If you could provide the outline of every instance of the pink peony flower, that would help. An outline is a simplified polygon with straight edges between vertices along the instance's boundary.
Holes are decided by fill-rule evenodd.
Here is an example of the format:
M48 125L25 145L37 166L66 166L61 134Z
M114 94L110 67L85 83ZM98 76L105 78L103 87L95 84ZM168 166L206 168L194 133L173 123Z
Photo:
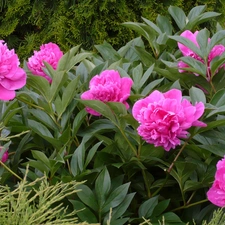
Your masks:
M218 160L217 166L217 170L215 175L215 179L213 184L211 188L208 190L207 195L208 200L214 204L215 205L220 207L224 207L225 205L225 175L224 177L225 171L225 156L224 158L219 161Z
M5 163L7 161L8 157L8 150L5 152L4 153L1 159L0 160L1 162ZM2 151L2 147L0 147L0 153Z
M105 70L99 75L94 76L91 80L89 84L89 88L91 89L85 92L81 95L81 99L86 100L99 100L103 102L119 102L123 103L126 107L128 110L129 106L128 103L125 101L129 98L130 94L131 87L133 83L132 79L126 77L122 78L120 76L119 72L114 70ZM90 108L86 107L87 112L88 112L93 115L99 116L101 114Z
M22 88L26 83L26 75L25 71L21 68L19 66L20 62L18 57L14 50L15 49L9 50L6 43L5 45L3 40L0 40L0 100L6 101L11 100L15 98L16 94L15 90Z
M180 138L187 138L188 133L187 130L192 126L197 126L202 127L206 126L206 124L198 120L202 115L204 111L204 104L200 102L193 106L188 100L184 99L182 101L182 95L180 90L173 89L165 93L162 93L158 91L154 91L147 97L136 102L133 107L132 113L134 117L140 124L138 128L138 133L147 143L154 144L155 147L162 146L168 152L172 147L173 149L178 145L180 145Z
M56 69L59 61L60 59L63 55L63 53L58 46L59 45L49 42L51 43L41 45L40 50L41 51L34 51L34 55L29 58L28 61L27 65L30 71L35 75L41 76L45 78L50 82L53 80L43 71L43 68L45 68L44 61L51 65L54 68L52 69Z
M225 46L221 45L215 45L210 52L208 56L208 63L207 61L208 66L208 70L207 79L209 80L211 76L210 65L211 61L216 57L222 55L225 50ZM203 63L204 63L204 60L194 52L186 46L180 43L178 43L178 46L183 55L184 56L188 56L193 58ZM199 46L197 42L197 37L198 31L197 31L194 33L188 30L185 30L180 36L184 37L190 40L195 44L198 49L199 47ZM179 62L178 63L178 68L188 68L189 66L183 62L181 61ZM185 72L185 70L179 69L179 72ZM219 68L225 67L225 65L223 66L222 66ZM195 73L196 77L197 76L199 75ZM210 42L210 39L207 41Z

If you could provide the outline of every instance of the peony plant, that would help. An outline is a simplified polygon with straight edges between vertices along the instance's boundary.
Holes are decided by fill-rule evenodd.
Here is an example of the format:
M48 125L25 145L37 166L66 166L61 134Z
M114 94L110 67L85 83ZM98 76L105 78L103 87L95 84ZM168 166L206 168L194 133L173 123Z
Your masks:
M225 31L217 25L218 30L209 40L210 32L207 28L192 34L207 19L216 18L218 14L211 12L205 12L206 6L197 6L186 16L181 8L170 6L168 10L170 17L159 15L155 23L144 18L144 23L127 22L123 25L139 32L139 36L117 50L107 42L95 46L95 51L89 53L77 45L64 54L54 43L44 44L24 65L33 66L34 72L28 73L26 86L21 90L17 90L16 97L11 101L0 101L0 143L8 153L7 161L1 157L0 178L1 185L9 185L13 191L19 180L23 180L26 165L30 165L27 175L28 185L44 176L51 187L60 183L68 183L75 180L79 183L78 192L56 200L68 209L64 213L76 211L80 222L103 224L142 224L151 221L152 225L164 220L164 224L179 225L190 224L194 220L197 225L202 225L203 220L209 221L216 206L223 207L223 169L224 159L218 162L225 154L225 142L224 138L225 126L225 76L224 69L225 57L223 51ZM11 50L6 50L10 60L2 60L1 68L7 74L11 58L15 57ZM27 192L31 208L44 204L38 199L32 200L35 194ZM179 67L179 61L185 63L187 67ZM201 76L190 76L189 71ZM178 58L184 51L185 57ZM39 74L34 76L36 70ZM14 209L12 204L12 214Z

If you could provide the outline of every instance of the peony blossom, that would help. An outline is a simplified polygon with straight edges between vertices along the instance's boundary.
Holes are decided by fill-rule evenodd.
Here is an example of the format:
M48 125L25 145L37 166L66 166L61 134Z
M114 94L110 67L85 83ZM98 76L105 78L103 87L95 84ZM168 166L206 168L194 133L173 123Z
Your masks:
M9 150L5 151L1 159L0 160L1 162L5 163L7 161L8 157L8 151ZM2 151L2 147L0 147L0 153Z
M3 40L0 40L0 100L6 101L11 100L15 98L16 94L15 90L22 88L26 83L26 75L25 71L21 68L19 66L20 62L18 57L14 50L15 49L9 50L6 43L5 45Z
M89 90L85 92L81 95L81 99L86 100L99 100L103 102L119 102L123 103L126 107L128 109L129 107L128 103L125 101L129 98L130 94L131 87L133 83L132 79L126 77L122 78L120 76L119 72L114 70L105 70L99 75L94 76L91 80L89 84ZM99 116L101 114L90 108L86 107L87 112L88 112L93 115Z
M173 149L178 145L180 145L180 138L187 138L188 133L187 131L190 127L195 126L203 127L207 125L206 124L198 120L202 115L204 111L204 105L201 101L193 106L187 99L182 99L181 90L173 89L165 93L162 93L157 90L153 92L147 97L136 102L133 107L132 113L135 119L139 122L138 133L147 143L154 144L155 147L162 146L168 152L172 147Z
M211 76L210 65L211 62L215 57L220 56L225 52L225 46L221 45L215 45L210 52L208 56L208 60L207 65L208 65L207 72L207 77L209 80ZM186 46L180 43L178 43L178 46L183 55L184 56L188 56L193 58L203 63L204 65L204 60L193 51ZM199 47L197 40L198 31L197 31L194 33L188 30L185 30L180 36L187 38L195 44L198 49ZM178 63L178 68L187 68L190 66L185 63L181 61L179 62ZM185 72L185 70L179 69L179 72ZM196 77L197 76L199 75L195 73ZM224 67L225 66L221 66L220 68ZM207 41L210 42L210 39Z
M58 46L59 45L49 42L51 43L41 45L40 50L41 51L34 51L34 54L28 60L28 61L27 65L30 71L35 75L41 76L45 78L50 82L53 80L44 72L43 68L45 68L44 62L46 62L52 66L54 70L55 68L56 70L59 61L60 59L63 55L63 53Z
M219 161L218 160L216 173L215 175L215 179L213 184L211 188L208 190L207 195L208 200L214 204L215 205L220 207L224 207L225 205L225 175L224 177L225 171L225 156L224 158Z

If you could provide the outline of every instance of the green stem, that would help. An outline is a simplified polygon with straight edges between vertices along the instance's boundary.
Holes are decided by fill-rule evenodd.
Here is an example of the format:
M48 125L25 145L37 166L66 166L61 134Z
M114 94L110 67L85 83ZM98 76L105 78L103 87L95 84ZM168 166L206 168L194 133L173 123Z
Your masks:
M0 165L1 165L13 175L18 178L18 179L22 181L23 179L15 173L7 166L1 161L0 160Z
M0 138L1 141L10 141L12 138L19 137L22 135L30 132L30 130L26 130L28 131L24 131L16 135L9 136L6 138Z
M137 151L136 150L130 142L127 137L123 130L121 129L120 128L117 124L115 124L120 131L122 135L130 147L136 157L138 158Z
M208 201L208 199L205 199L191 204L180 206L182 207L175 208L173 211L172 209L173 212L183 209L187 208L200 204L204 203Z
M149 185L146 174L144 169L142 169L142 173L145 185L147 192L147 197L150 198L151 196L150 186Z
M170 173L175 163L182 152L188 143L188 141L192 138L190 137L184 144L181 148L173 161L169 167L167 171L170 175Z
M196 192L195 190L191 195L187 202L188 205L194 196Z

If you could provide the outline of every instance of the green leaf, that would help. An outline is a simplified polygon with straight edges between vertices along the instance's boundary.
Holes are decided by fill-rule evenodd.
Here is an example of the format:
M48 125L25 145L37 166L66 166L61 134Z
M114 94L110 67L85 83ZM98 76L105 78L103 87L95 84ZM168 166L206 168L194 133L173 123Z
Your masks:
M219 31L213 35L208 45L207 50L208 55L209 53L213 47L224 39L225 34L225 30L220 30L222 31Z
M215 144L211 145L213 144L208 145L210 144L207 144L203 145L198 145L199 147L204 149L220 157L224 157L225 153L225 148L224 144Z
M95 45L95 47L100 53L106 62L108 60L117 61L121 59L121 58L119 54L117 52L110 44L105 41L104 42L104 43L100 45Z
M79 129L87 115L87 113L85 109L81 110L80 110L78 114L76 116L73 122L72 131L72 136L75 136L77 133Z
M82 202L75 200L70 200L70 201L72 204L74 208L75 211L76 209L76 213L81 220L82 221L86 221L88 223L97 223L98 221L96 217L92 211L85 206Z
M157 19L156 20L157 25L160 29L162 33L166 33L168 35L172 35L173 28L170 21L169 20L166 16L164 16L158 15Z
M205 105L206 101L206 98L204 92L200 89L195 87L191 87L191 89L189 91L189 96L190 94L192 104L198 103L199 102L203 102Z
M105 202L110 190L111 186L111 180L107 169L104 166L104 168L101 172L97 178L95 182L95 192L97 197L97 201L99 205L100 208L102 208Z
M220 68L225 62L225 53L224 53L220 56L218 56L214 58L213 59L210 63L211 76L213 77L218 71Z
M186 181L196 168L197 166L196 164L189 162L178 161L176 162L175 163L175 164L177 172L178 177L175 177L176 180L182 185L183 185L185 181Z
M213 106L219 107L225 105L225 90L224 88L215 93L210 102L210 104L215 105Z
M105 213L109 211L111 207L112 209L114 208L121 204L125 198L127 194L130 183L126 183L118 187L114 190L112 191L104 204L102 208L102 213Z
M184 28L186 25L186 16L183 10L180 8L176 6L170 6L168 9L169 12L172 17L176 23L177 25L180 29L180 30L184 29Z
M142 77L143 73L143 68L141 63L135 67L132 72L132 77L134 82L133 87L133 88L138 94L140 87L141 89L140 81Z
M50 169L49 168L49 167L44 164L42 163L44 162L39 161L29 160L29 161L23 164L24 165L28 165L38 170L44 174L45 172L46 174L47 176L48 174Z
M120 102L107 102L106 104L108 105L116 116L123 116L127 115L127 110L124 104Z
M156 196L154 197L153 197L142 203L140 207L139 208L138 212L139 218L142 218L143 217L147 219L150 218L154 210L158 203L158 197L160 196Z
M62 144L60 141L54 138L49 130L42 124L33 120L28 120L28 124L31 129L40 136L46 140L50 143L54 145L57 149L61 148Z
M57 109L58 117L58 119L61 118L62 115L65 111L68 106L71 102L75 96L75 95L77 92L77 88L79 80L79 77L77 77L71 81L63 91L61 105L61 107Z
M37 119L44 125L51 129L55 131L58 131L58 129L57 125L48 114L43 111L39 109L29 109L28 111Z
M206 10L206 5L199 5L201 6L197 6L193 8L192 8L187 17L188 17L189 21L191 21L201 14Z
M49 99L50 89L50 85L48 81L44 78L40 76L30 75L28 73L27 81L27 85L30 86L44 97L46 100Z
M210 21L210 19L212 19L216 17L221 15L220 13L212 12L206 12L202 14L201 14L189 21L186 27L185 28L185 29L192 30L198 25L205 22Z
M31 152L33 157L43 163L50 169L51 165L50 167L50 162L46 155L42 152L41 151L33 150Z
M124 212L125 213L129 206L135 194L136 193L129 193L131 194L127 194L125 198L117 207L113 209L112 217L113 221L115 219L117 219L123 216Z
M185 224L184 222L183 224L181 220L175 213L171 212L168 212L162 215L163 218L164 216L165 221L168 223L182 223L182 224L179 225L185 225Z
M147 51L142 47L136 46L134 48L137 54L140 58L142 62L145 66L149 67L156 62L155 58Z
M218 120L216 121L209 122L208 121L207 126L208 127L200 128L197 133L201 133L206 131L211 130L215 128L220 126L224 126L225 124L225 120Z
M202 58L204 58L204 54L203 56L202 53L200 49L190 40L187 38L181 36L173 35L175 36L170 36L168 37L184 45L190 49L194 52L199 56Z
M96 197L93 192L88 186L82 184L78 186L82 191L78 192L77 193L78 196L81 201L96 212L98 211L98 206Z
M97 143L89 150L84 166L86 168L91 161L100 145L102 144L102 141Z
M159 79L157 79L151 82L145 87L141 93L141 95L146 96L158 85L165 79L163 78Z
M140 87L144 87L143 86L150 76L153 71L154 67L154 64L148 68L139 81L139 82Z
M208 30L207 29L202 29L204 30L200 30L198 33L197 37L197 41L199 45L200 49L202 53L203 58L206 62L207 58L208 54L207 55L207 50L208 42L210 34Z
M71 171L74 177L75 177L83 171L84 167L85 148L85 142L84 138L78 147L77 147L72 156L71 161Z
M67 71L71 70L74 66L83 60L90 56L92 56L92 53L86 52L82 52L84 53L80 53L74 56L73 56L69 62L67 62L66 66L65 70L66 68L66 72Z
M148 40L150 39L149 35L143 27L143 24L142 23L132 22L126 22L121 24L124 25L124 26L129 28L135 31L144 37Z
M162 33L160 28L152 22L149 20L143 17L142 18L146 24L147 24L159 34L161 34Z
M68 60L69 61L70 61L72 57L76 54L80 47L80 45L79 45L77 46L76 46L72 48L61 57L58 63L57 67L57 71L67 71Z
M104 103L100 101L96 100L77 100L79 101L86 106L91 108L107 118L113 122L116 123L116 119L112 111L109 106L108 106Z
M50 131L41 123L37 122L34 120L28 120L29 124L29 126L32 130L38 134L43 137L48 137L53 138L53 137Z
M59 72L54 71L54 73L52 74L54 74L50 88L50 92L48 97L47 100L50 103L54 100L57 95L62 87L64 85L68 78L68 76L65 72L61 71Z
M160 216L163 212L164 211L165 211L168 206L170 202L170 199L165 199L167 200L164 200L158 203L154 209L152 215L158 217L156 216Z
M181 61L182 61L190 66L191 67L185 68L180 68L184 70L193 72L203 76L204 77L206 77L206 71L207 69L205 65L201 62L191 57L180 57Z

